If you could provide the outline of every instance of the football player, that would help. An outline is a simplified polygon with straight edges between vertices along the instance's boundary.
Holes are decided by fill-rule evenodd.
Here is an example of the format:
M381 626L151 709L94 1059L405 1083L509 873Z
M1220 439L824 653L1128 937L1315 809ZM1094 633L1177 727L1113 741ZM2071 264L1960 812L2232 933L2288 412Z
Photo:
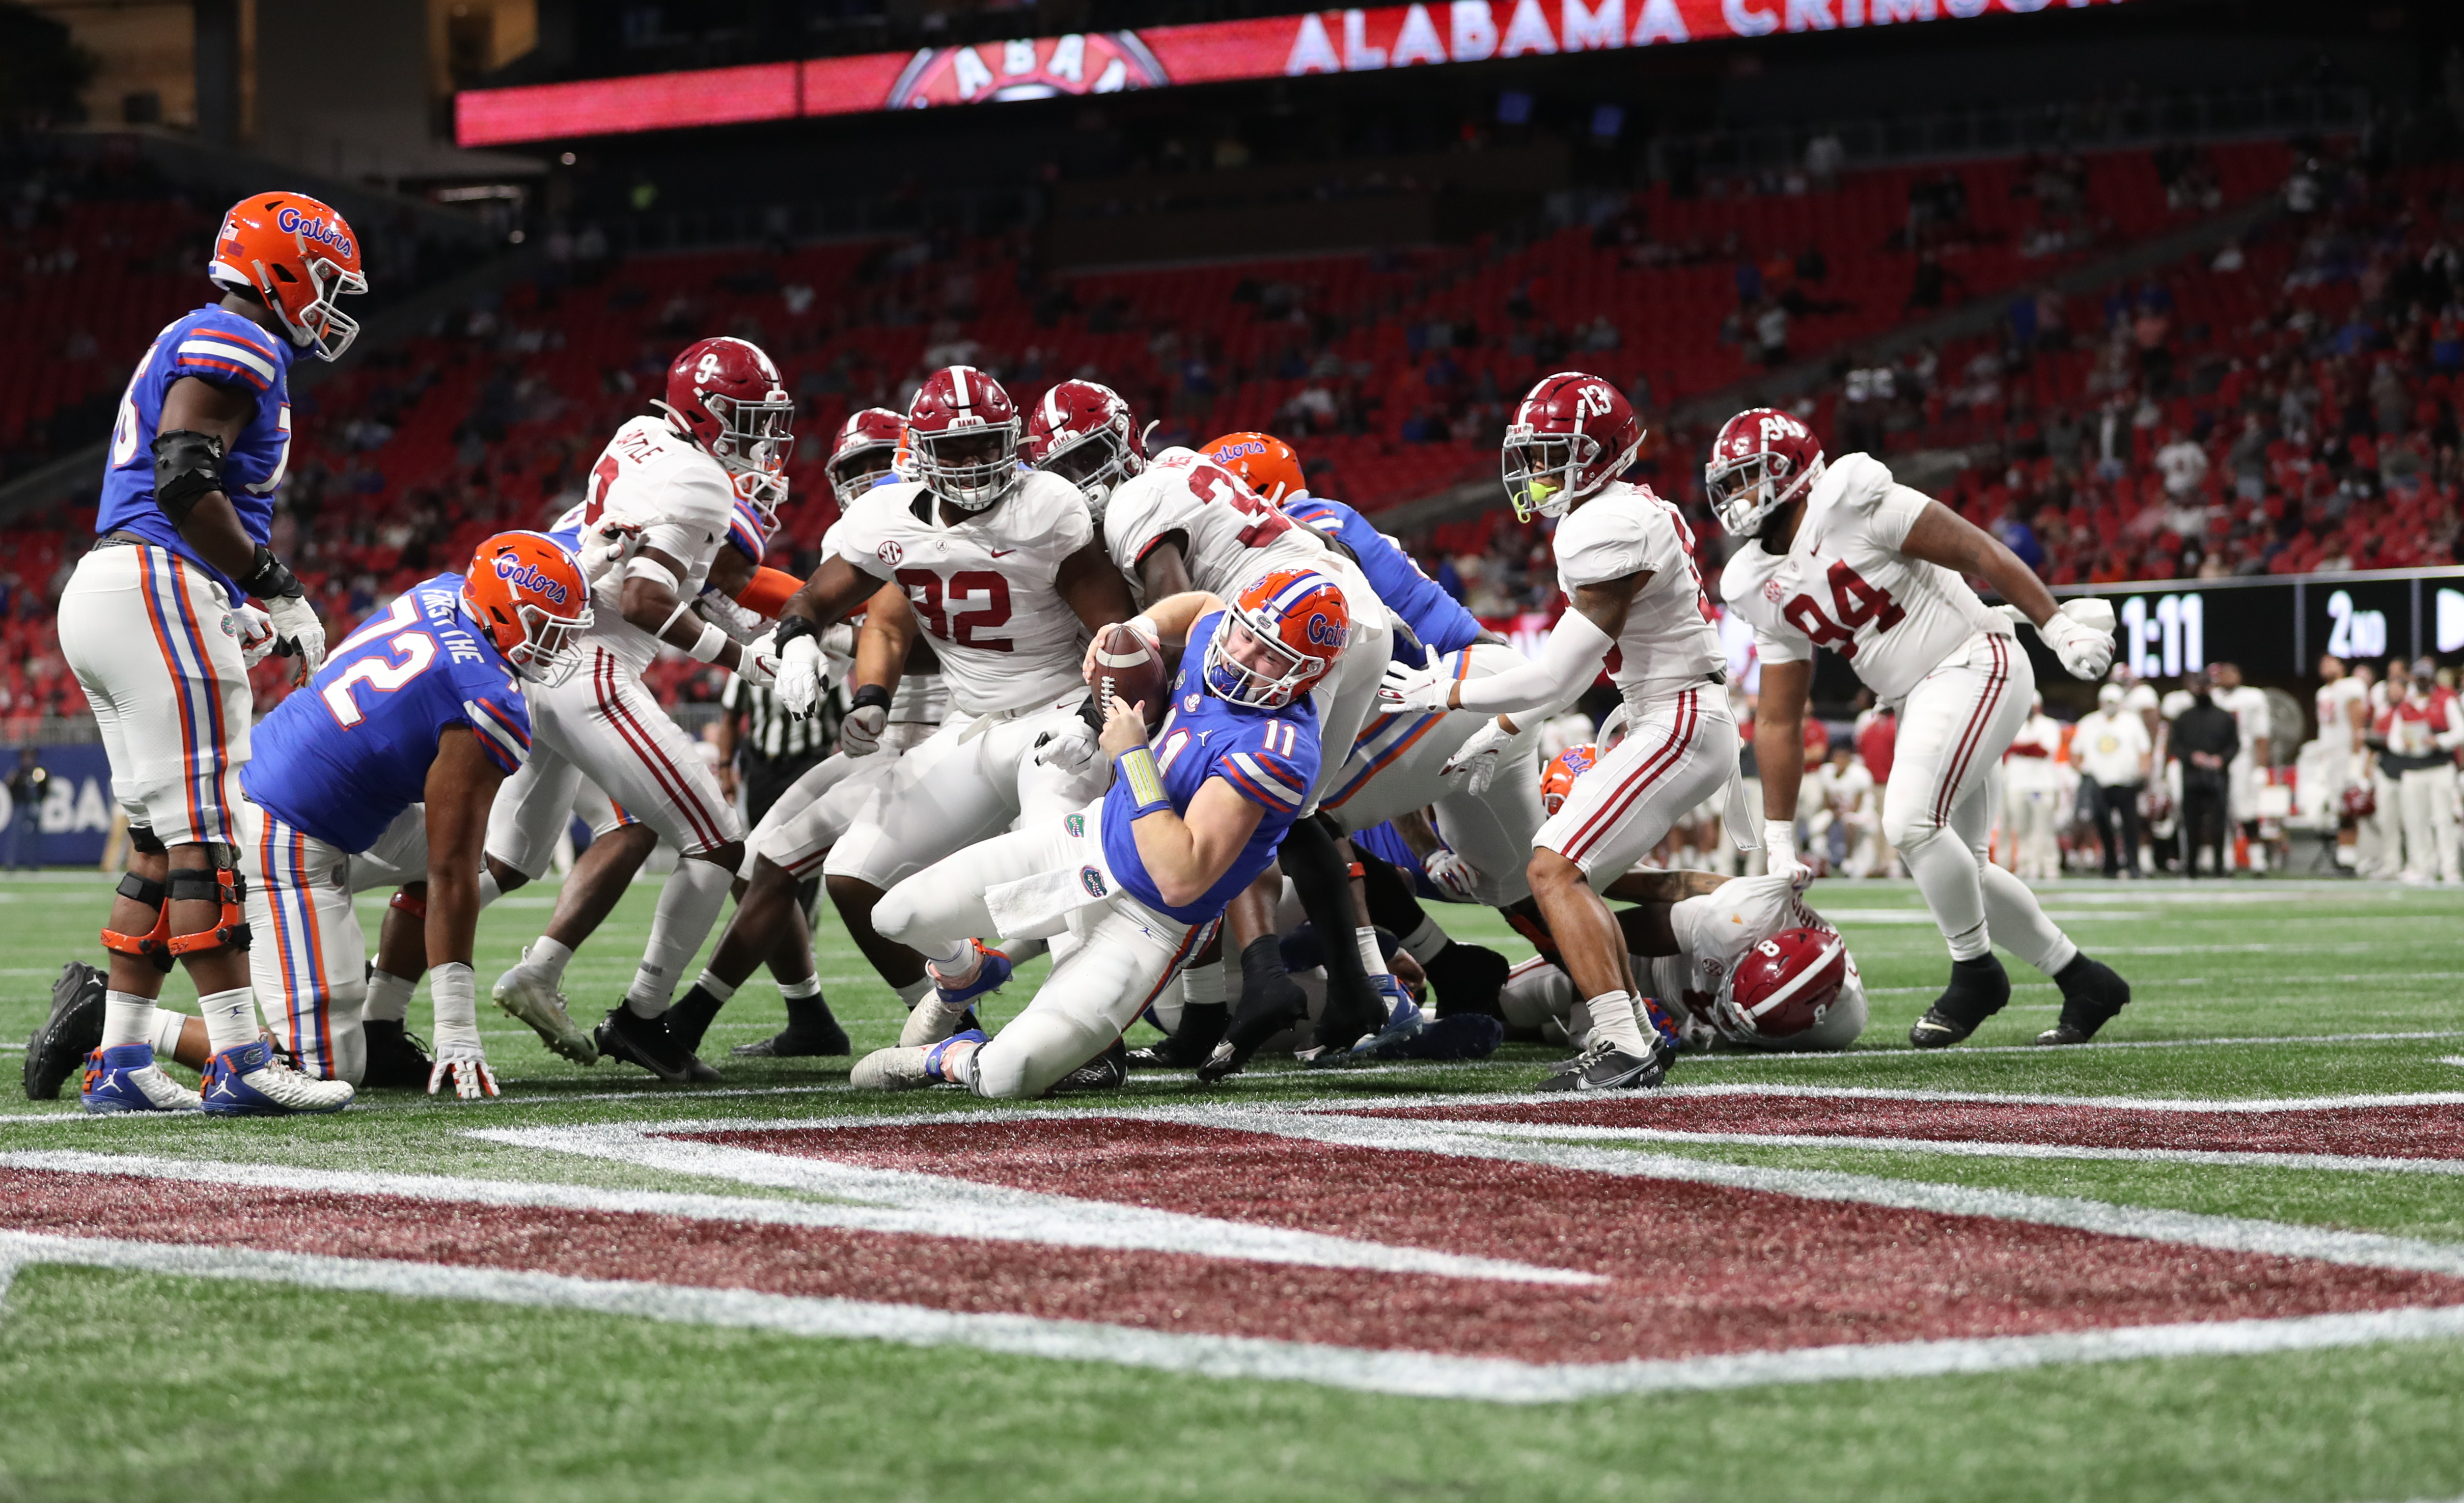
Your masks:
M1673 825L1737 776L1739 743L1725 691L1726 660L1695 562L1693 538L1677 508L1645 487L1619 479L1640 446L1644 431L1623 395L1600 377L1564 371L1545 378L1527 394L1506 434L1502 462L1508 497L1520 519L1561 518L1553 539L1561 588L1571 603L1538 659L1485 677L1455 677L1442 665L1395 666L1381 702L1403 714L1465 710L1485 715L1539 710L1570 702L1606 668L1632 714L1627 735L1534 834L1527 873L1532 895L1593 1018L1590 1048L1539 1087L1548 1091L1627 1089L1659 1084L1667 1061L1636 1017L1639 992L1614 919L1598 893L1657 849Z
M635 980L595 1030L586 1033L564 1012L558 987L571 947L544 935L493 988L495 1000L537 1029L552 1048L584 1064L609 1052L674 1081L704 1073L671 1034L665 1021L681 970L705 939L742 860L742 826L689 736L670 719L641 676L663 644L765 685L776 660L738 642L693 608L730 531L739 497L765 511L781 496L795 408L766 353L742 340L716 337L690 344L670 367L662 414L633 418L622 426L591 471L583 520L624 519L604 538L621 548L611 566L594 574L595 618L582 652L582 671L529 695L537 742L532 759L507 784L490 822L485 896L518 888L546 870L566 822L576 785L585 776L684 858L663 887Z
M852 413L843 423L825 471L842 512L868 491L896 475L899 452L904 441L905 420L899 413L885 408L868 408Z
M169 968L185 963L199 992L213 1050L206 1084L276 1100L323 1101L333 1091L277 1070L259 1045L259 1021L251 984L232 779L250 756L253 701L246 672L270 650L297 656L303 678L322 663L325 633L299 583L268 546L292 433L288 374L300 350L338 360L357 336L338 298L366 291L357 235L332 208L298 193L272 192L243 198L221 221L207 272L221 298L166 324L136 365L112 430L94 548L79 563L58 604L61 650L94 711L112 770L113 793L129 824L132 852L101 939L111 957L102 1035L82 1093L89 1112L193 1110L200 1099L154 1064L155 1003Z
M2005 609L2024 614L2068 672L2084 679L2102 675L2113 657L2112 608L2091 598L2057 607L2042 582L2001 542L1919 492L1896 483L1881 461L1858 453L1827 464L1819 440L1800 420L1774 409L1749 409L1724 425L1705 467L1706 493L1726 530L1748 542L1727 561L1722 583L1728 607L1752 624L1762 673L1755 737L1765 800L1765 853L1771 873L1793 873L1803 718L1816 645L1837 651L1881 701L1899 704L1897 743L1883 796L1882 835L1909 869L1951 952L1951 982L1909 1033L1916 1048L1954 1046L2009 1001L2010 980L1991 949L1996 938L2057 981L2063 998L2060 1019L2037 1043L2084 1043L2129 1000L2128 984L2050 923L2028 886L1986 858L2001 759L2030 713L2035 673ZM1988 608L1962 577L1980 576L2013 605Z
M882 933L923 948L949 1006L994 989L1008 973L980 943L982 936L1050 935L1054 968L1024 1010L990 1041L974 1029L927 1045L880 1050L857 1064L850 1083L888 1090L949 1082L996 1099L1040 1095L1101 1055L1098 1079L1118 1083L1120 1034L1204 945L1226 905L1263 871L1305 804L1316 771L1315 710L1307 691L1333 667L1350 627L1350 607L1333 578L1312 569L1270 568L1228 604L1200 592L1157 601L1147 614L1177 672L1171 682L1172 707L1151 750L1146 707L1112 699L1100 744L1119 769L1107 795L1066 816L1035 818L1018 831L972 847L897 884L873 909Z
M907 416L907 454L915 477L865 492L832 528L833 546L782 615L776 637L782 663L776 694L791 714L812 713L827 671L818 632L865 606L841 744L859 758L878 750L913 641L928 636L948 688L950 716L872 788L822 864L827 889L857 945L912 1008L909 1030L945 1036L958 1015L916 1005L934 988L920 955L877 934L869 916L884 891L923 867L1025 819L1034 824L1079 807L1100 790L1110 767L1098 758L1078 663L1092 630L1131 614L1130 589L1101 547L1083 494L1064 479L1019 466L1020 418L1006 392L985 373L962 365L939 369L920 387Z
M1114 389L1096 382L1073 379L1055 384L1037 404L1027 421L1023 446L1023 458L1035 468L1060 476L1079 488L1099 529L1111 493L1126 480L1143 473L1149 461L1143 436L1126 401Z

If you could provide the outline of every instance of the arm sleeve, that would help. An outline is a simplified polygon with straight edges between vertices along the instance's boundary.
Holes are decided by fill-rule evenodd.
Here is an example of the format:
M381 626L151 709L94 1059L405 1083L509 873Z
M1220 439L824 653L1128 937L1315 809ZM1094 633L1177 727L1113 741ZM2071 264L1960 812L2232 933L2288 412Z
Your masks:
M766 618L777 618L785 605L803 586L794 575L777 569L762 567L757 569L752 579L735 597L737 603Z
M1579 692L1596 676L1614 639L1587 617L1571 608L1558 622L1538 657L1503 673L1460 682L1459 698L1461 709L1482 713L1506 713L1555 703Z

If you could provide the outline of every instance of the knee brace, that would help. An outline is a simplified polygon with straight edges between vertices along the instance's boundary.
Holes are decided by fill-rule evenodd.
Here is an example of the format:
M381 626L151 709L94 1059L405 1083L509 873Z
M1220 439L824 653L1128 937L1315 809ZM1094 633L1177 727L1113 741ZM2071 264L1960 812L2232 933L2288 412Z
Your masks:
M245 883L235 869L235 853L219 845L210 848L213 866L209 871L174 870L167 884L170 901L209 901L219 903L218 917L213 928L169 937L168 949L172 956L199 955L226 949L248 951L252 942L251 929L244 919Z
M174 964L169 944L166 886L127 872L117 886L117 894L156 911L156 919L149 932L141 936L122 934L106 927L100 931L100 939L106 950L145 960L166 974ZM132 827L132 838L142 827Z

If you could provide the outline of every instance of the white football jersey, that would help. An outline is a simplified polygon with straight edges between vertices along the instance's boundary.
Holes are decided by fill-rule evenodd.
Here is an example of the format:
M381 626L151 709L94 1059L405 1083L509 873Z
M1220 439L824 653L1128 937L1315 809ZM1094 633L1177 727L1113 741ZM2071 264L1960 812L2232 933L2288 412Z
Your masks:
M2234 716L2241 747L2240 755L2245 758L2254 754L2255 740L2271 736L2269 701L2265 690L2245 683L2235 689L2216 691L2212 696L2214 702Z
M1272 567L1307 567L1330 552L1321 537L1291 520L1225 470L1192 450L1165 449L1142 474L1126 481L1111 495L1102 526L1107 551L1142 595L1141 564L1171 534L1184 534L1183 557L1192 586L1228 600Z
M996 506L945 527L932 493L918 481L880 486L861 496L831 529L835 553L872 578L901 584L938 656L953 710L975 716L1047 703L1084 688L1079 666L1090 634L1055 586L1062 563L1092 542L1093 527L1084 495L1055 475L1025 473L1015 490Z
M2323 685L2315 694L2315 708L2322 745L2330 759L2349 759L2358 747L2361 733L2352 726L2352 706L2358 702L2367 707L2368 689L2356 678L2348 676Z
M647 415L628 420L617 431L591 471L583 503L559 519L554 530L595 522L604 513L617 512L645 523L640 543L677 560L685 569L676 596L688 602L701 595L715 551L728 536L736 498L731 479L722 466L681 434L664 417ZM638 672L648 668L661 646L651 632L626 621L621 608L625 569L619 566L603 576L594 589L594 625L587 635Z
M1577 507L1558 524L1553 541L1560 587L1571 599L1579 586L1607 583L1648 570L1653 577L1633 601L1607 664L1610 676L1631 705L1693 687L1727 668L1727 660L1696 564L1692 533L1676 507L1643 486L1616 481Z
M1724 567L1723 589L1727 605L1754 624L1758 652L1765 663L1809 661L1816 645L1838 652L1883 701L1900 701L1929 673L1982 630L2013 634L2008 619L1989 609L1955 570L1906 556L1900 549L1929 497L1894 482L1887 468L1868 455L1853 453L1831 462L1814 486L1795 536L1786 554L1773 555L1759 542L1743 545Z
M1671 931L1681 949L1677 955L1651 959L1653 984L1659 997L1679 999L1699 1017L1715 1021L1714 1002L1731 996L1734 967L1755 945L1790 928L1806 928L1832 935L1837 930L1808 907L1787 878L1779 876L1731 878L1711 893L1683 900L1670 908ZM1853 955L1847 960L1851 975L1857 974Z

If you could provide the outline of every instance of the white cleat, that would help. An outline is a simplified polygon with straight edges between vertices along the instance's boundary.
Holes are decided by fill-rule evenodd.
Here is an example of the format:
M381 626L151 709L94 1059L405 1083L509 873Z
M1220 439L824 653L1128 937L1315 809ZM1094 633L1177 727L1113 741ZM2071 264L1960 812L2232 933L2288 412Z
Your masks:
M261 1040L217 1053L209 1062L203 1080L203 1112L217 1116L283 1116L335 1113L348 1107L355 1097L354 1088L345 1081L318 1079L295 1070Z
M849 1086L865 1090L913 1090L938 1083L938 1077L931 1072L928 1063L930 1050L924 1047L904 1046L874 1050L854 1065L849 1075Z
M595 1063L600 1051L590 1030L579 1026L568 1014L566 997L551 981L526 968L530 950L525 946L524 961L498 977L492 989L492 998L501 1008L538 1032L548 1049L583 1066Z
M899 1045L904 1048L926 1048L953 1036L958 1029L972 1003L963 1002L953 1004L944 1002L939 991L929 992L912 1008L902 1028Z

